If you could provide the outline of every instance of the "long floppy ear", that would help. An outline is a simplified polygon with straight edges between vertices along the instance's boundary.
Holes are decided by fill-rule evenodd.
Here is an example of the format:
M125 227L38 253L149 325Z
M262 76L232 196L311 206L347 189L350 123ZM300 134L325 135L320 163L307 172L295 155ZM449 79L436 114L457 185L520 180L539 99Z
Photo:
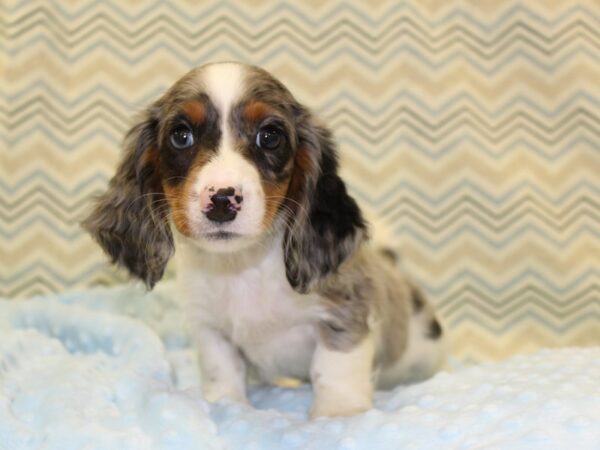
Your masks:
M158 149L157 145L158 125L158 103L147 111L139 122L127 134L124 143L124 154L116 172L109 184L107 191L99 197L92 213L82 224L108 255L112 262L127 269L134 276L141 279L150 290L163 275L167 263L174 251L173 238L169 227L163 191L158 180Z
M367 227L360 210L354 199L348 194L344 183L338 174L338 163L335 145L330 131L316 123L307 110L299 108L297 124L298 145L294 163L294 169L288 192L289 201L287 207L295 212L294 219L287 226L284 241L284 253L287 279L296 291L305 293L311 290L320 279L335 271L348 258L367 235Z

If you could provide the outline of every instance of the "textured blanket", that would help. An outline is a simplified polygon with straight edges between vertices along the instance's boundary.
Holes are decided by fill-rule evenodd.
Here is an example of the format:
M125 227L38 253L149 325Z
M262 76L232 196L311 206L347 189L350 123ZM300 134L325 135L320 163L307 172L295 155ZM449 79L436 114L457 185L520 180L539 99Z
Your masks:
M253 407L224 402L210 405L202 400L195 357L184 327L182 313L169 294L173 287L166 283L150 294L129 286L18 301L0 300L0 449L108 449L334 449L600 449L600 348L548 350L529 356L519 356L505 362L462 369L452 373L441 373L426 382L376 394L376 408L352 418L306 420L311 394L309 386L292 389L254 386L249 394Z

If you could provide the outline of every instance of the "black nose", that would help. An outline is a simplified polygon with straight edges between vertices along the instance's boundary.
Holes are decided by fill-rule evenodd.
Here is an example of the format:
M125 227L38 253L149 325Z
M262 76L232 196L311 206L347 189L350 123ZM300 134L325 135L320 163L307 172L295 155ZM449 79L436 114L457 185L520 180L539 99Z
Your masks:
M240 207L241 200L241 196L237 195L235 189L231 187L219 189L214 195L210 196L211 206L209 210L205 212L207 218L212 221L220 223L227 222L234 220Z

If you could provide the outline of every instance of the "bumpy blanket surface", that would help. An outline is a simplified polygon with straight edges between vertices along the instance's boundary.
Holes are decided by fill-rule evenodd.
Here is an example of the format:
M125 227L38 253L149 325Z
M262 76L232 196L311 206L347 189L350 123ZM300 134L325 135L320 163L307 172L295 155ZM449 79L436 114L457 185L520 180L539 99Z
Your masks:
M547 350L530 356L519 356L505 362L462 369L452 373L441 373L426 382L376 394L375 409L352 418L306 420L311 396L309 386L292 389L254 386L249 393L253 407L224 402L210 405L202 400L195 356L183 325L182 313L170 294L173 287L166 283L151 294L129 286L17 301L0 300L0 449L108 449L342 449L600 449L600 348Z

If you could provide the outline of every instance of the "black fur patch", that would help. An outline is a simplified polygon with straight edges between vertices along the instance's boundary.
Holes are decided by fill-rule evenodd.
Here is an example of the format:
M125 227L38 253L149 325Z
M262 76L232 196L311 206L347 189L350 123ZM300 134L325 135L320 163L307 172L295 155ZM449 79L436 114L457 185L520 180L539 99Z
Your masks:
M418 313L423 309L425 302L420 291L418 289L414 288L413 288L411 292L411 300L413 309L413 313Z
M335 146L329 131L313 124L307 116L308 123L298 127L300 145L309 146L320 158L319 172L315 174L307 174L307 185L304 191L304 198L300 200L304 208L303 212L308 212L308 217L298 213L297 221L288 228L284 245L286 252L286 275L292 287L299 292L307 292L314 281L336 271L345 259L349 257L360 242L359 233L366 234L366 225L356 201L348 194L344 183L337 173L338 167Z
M278 112L277 115L266 117L258 123L249 123L244 116L244 111L246 106L246 102L242 102L234 109L230 118L230 125L236 134L240 146L242 155L256 166L264 179L276 183L286 180L290 175L290 162L294 154L292 126L285 117L285 111ZM279 129L284 137L284 142L279 148L272 150L266 150L258 147L256 143L256 136L259 130L264 126L270 126ZM283 100L280 100L273 105L281 104Z
M386 259L390 262L393 263L397 263L399 259L398 255L393 249L386 247L379 249L379 253Z
M329 233L337 240L342 240L355 234L357 228L365 228L361 213L354 199L348 195L345 185L337 173L337 163L335 155L331 152L325 152L321 164L322 173L319 178L313 200L310 216L311 225L321 237Z
M206 94L202 94L197 100L204 105L205 117L202 123L195 124L188 120L183 112L179 112L165 124L160 147L160 170L162 178L171 186L175 186L185 181L187 175L199 152L207 152L215 154L218 149L222 133L219 124L219 113ZM183 123L193 131L194 143L190 148L182 149L174 148L170 141L171 132Z
M441 326L439 322L434 318L431 322L429 326L429 331L428 329L427 337L436 340L434 339L439 339L443 333L442 327Z
M337 333L342 333L346 331L346 329L330 321L327 321L323 322L325 326L327 326L332 332Z

